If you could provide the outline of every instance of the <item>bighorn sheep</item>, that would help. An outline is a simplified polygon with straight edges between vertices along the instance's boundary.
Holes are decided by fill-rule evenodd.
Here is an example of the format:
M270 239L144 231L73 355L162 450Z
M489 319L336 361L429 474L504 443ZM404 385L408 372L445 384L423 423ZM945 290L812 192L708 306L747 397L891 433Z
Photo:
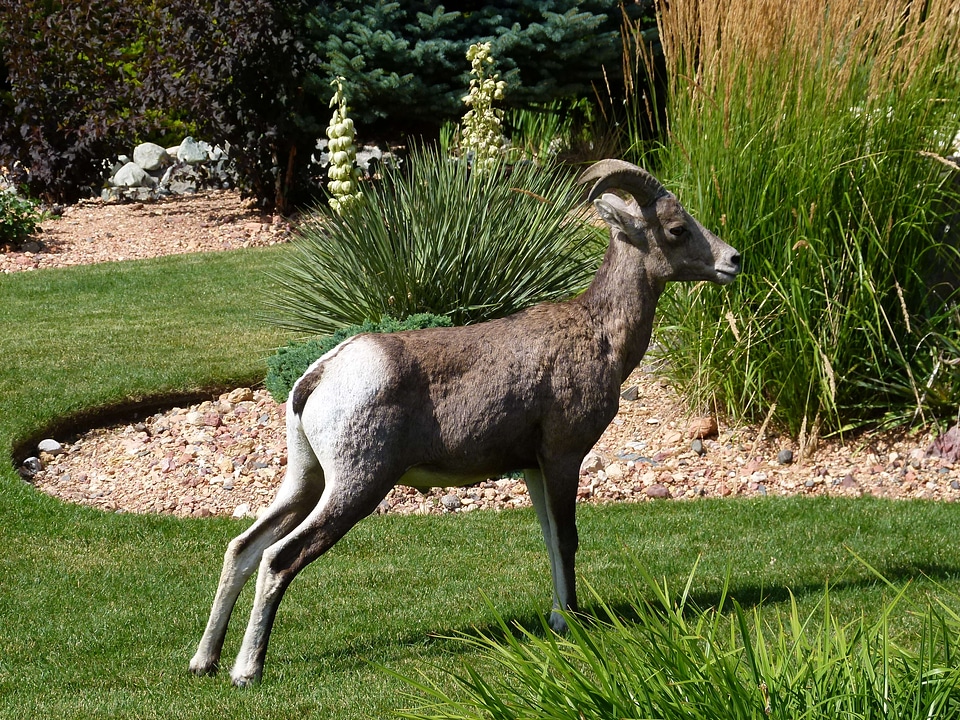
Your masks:
M505 318L465 327L428 329L385 335L359 335L347 340L315 362L295 384L287 404L287 473L273 503L248 530L229 543L208 624L189 667L198 675L216 672L229 618L241 588L259 565L254 606L231 677L238 687L260 681L274 616L286 588L303 568L324 553L361 519L373 512L393 486L403 484L419 488L466 485L521 469L547 546L553 582L552 628L562 632L566 625L558 609L576 611L574 560L578 542L575 512L580 463L617 412L621 384L642 359L651 336L657 302L668 280L731 282L741 270L739 253L698 223L656 179L641 168L619 160L603 160L590 167L579 180L594 183L588 197L612 233L605 257L586 293L565 302L540 304ZM628 201L606 190L619 190L633 197Z

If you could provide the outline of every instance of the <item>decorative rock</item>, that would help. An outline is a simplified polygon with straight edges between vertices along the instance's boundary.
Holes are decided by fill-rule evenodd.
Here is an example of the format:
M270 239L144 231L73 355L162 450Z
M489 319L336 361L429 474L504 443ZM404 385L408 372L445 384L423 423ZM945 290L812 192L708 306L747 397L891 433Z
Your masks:
M38 473L42 470L42 462L36 457L28 457L22 463L20 472L22 477L26 480L30 480Z
M778 453L777 460L779 464L784 465L790 465L793 461L793 454L791 450L787 449L783 449Z
M665 486L659 483L650 486L646 488L645 493L650 499L669 499L672 497L669 489Z
M944 433L938 436L931 444L926 451L926 455L932 457L939 457L952 462L956 462L960 461L960 423L952 427Z
M617 480L624 478L624 469L619 463L613 463L605 468L605 472L608 479Z
M856 488L860 486L853 475L848 474L844 476L840 482L841 487L848 488Z
M140 187L152 187L156 182L140 166L133 162L129 162L119 169L112 179L113 185L119 187L133 188Z
M59 455L65 452L63 446L57 441L53 439L44 439L38 444L37 448L39 452L48 454L54 456Z
M691 444L691 450L699 456L702 456L707 452L701 439L695 439Z
M251 513L251 509L249 504L243 503L235 508L231 516L238 519L248 517Z
M717 435L718 431L718 427L716 419L710 415L705 417L697 418L693 419L688 427L688 437L695 439L705 439Z
M182 162L192 165L199 164L205 162L209 159L208 153L202 148L201 144L194 140L191 136L184 138L179 147L177 153L177 159Z
M950 487L955 490L960 490L960 481L956 480L952 480L950 483Z
M585 457L581 465L580 472L583 473L595 473L603 469L604 465L603 458L598 454L594 452L590 452Z
M228 393L226 399L230 402L235 404L241 402L247 402L255 400L253 392L250 388L238 388Z
M463 504L461 500L457 495L451 494L447 494L440 498L440 503L447 511L453 511L460 508Z
M149 172L159 170L170 163L171 159L165 148L153 143L148 142L137 146L134 150L133 161L137 165L144 170Z
M631 402L637 400L639 396L639 387L634 385L624 390L620 395L621 399L627 401Z

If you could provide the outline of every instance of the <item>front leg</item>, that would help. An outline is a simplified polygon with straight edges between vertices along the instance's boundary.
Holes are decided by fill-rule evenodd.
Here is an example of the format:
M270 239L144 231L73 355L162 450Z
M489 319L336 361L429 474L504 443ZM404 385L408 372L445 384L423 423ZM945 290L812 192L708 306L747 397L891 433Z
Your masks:
M542 530L550 562L553 585L553 609L549 625L558 633L566 632L567 624L560 611L577 612L575 557L578 546L578 536L575 514L580 462L576 457L547 462L541 458L539 470L530 469L525 471L525 481Z

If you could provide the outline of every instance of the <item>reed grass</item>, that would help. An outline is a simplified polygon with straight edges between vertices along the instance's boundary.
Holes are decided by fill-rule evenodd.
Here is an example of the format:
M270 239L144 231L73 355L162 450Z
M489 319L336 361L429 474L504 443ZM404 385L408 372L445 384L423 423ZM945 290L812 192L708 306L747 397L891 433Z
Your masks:
M674 288L663 304L665 323L660 336L674 381L700 406L715 405L738 418L756 421L772 416L795 433L836 432L872 423L895 424L954 417L960 404L960 313L957 309L960 248L955 234L941 243L950 212L957 212L957 172L940 161L960 129L960 7L955 3L917 3L904 0L777 3L765 0L707 0L660 6L659 24L667 75L667 117L662 144L634 148L702 221L743 252L746 272L733 287L719 291L709 287ZM627 72L657 72L638 31L627 30ZM649 100L634 93L635 113L648 112Z
M459 691L453 694L435 682L406 678L421 706L401 714L410 720L458 720L542 718L585 720L615 718L800 719L865 718L960 718L960 670L955 662L960 635L960 614L944 601L922 607L905 600L903 589L890 584L890 593L876 619L841 620L832 607L829 586L814 609L802 612L795 598L771 626L758 605L748 610L729 598L726 584L715 607L699 607L690 594L696 568L680 592L638 567L642 586L627 618L599 599L597 617L571 618L569 637L558 637L545 628L538 633L501 621L497 631L461 635L461 642L479 652L495 670L449 672ZM905 610L922 618L909 650L891 632L891 618Z

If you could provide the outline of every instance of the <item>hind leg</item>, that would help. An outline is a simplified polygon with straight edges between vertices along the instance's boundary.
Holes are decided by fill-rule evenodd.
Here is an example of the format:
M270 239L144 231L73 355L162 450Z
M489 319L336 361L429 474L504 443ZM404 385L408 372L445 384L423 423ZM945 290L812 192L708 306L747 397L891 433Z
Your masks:
M250 619L231 676L234 684L241 687L260 682L270 634L279 604L288 586L301 570L328 550L359 521L373 512L393 485L373 482L364 486L342 487L328 475L327 486L319 503L313 511L292 533L264 551L258 572L256 594Z
M272 504L250 528L230 542L226 551L219 582L206 628L189 666L192 672L199 675L216 673L230 617L240 592L260 562L263 552L303 521L318 503L324 488L323 472L313 452L296 428L288 427L288 465L285 477Z

